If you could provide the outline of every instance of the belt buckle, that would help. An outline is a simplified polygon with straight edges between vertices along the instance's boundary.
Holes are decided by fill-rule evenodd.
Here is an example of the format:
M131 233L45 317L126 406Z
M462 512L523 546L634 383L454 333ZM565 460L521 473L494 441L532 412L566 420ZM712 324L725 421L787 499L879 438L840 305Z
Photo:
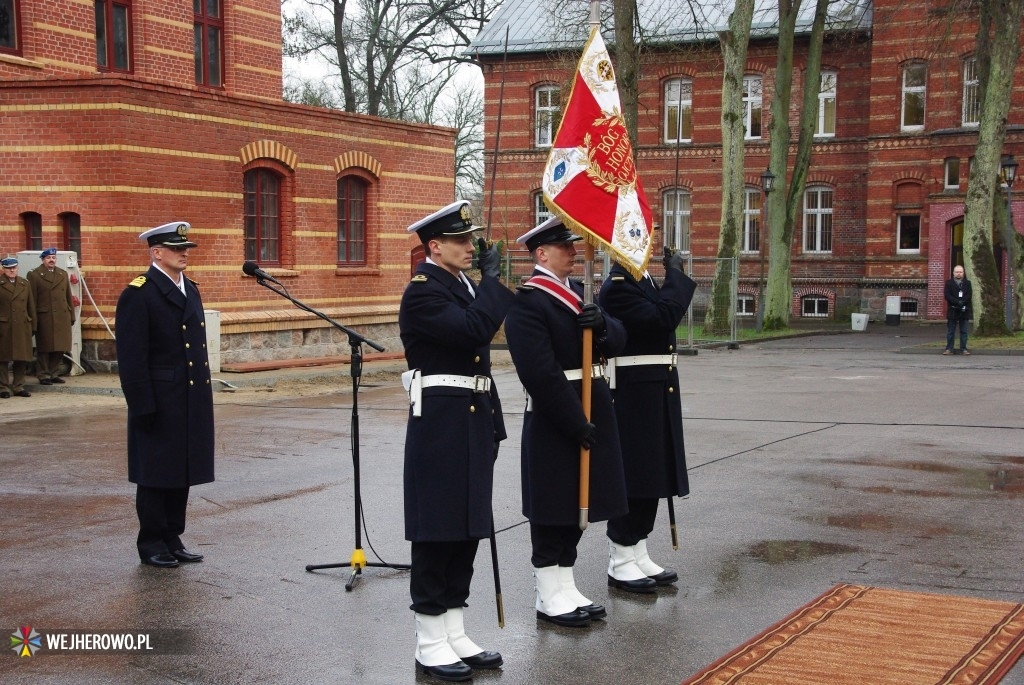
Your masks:
M677 353L671 353L670 356L670 368L675 368L677 365Z
M607 378L604 364L596 363L592 365L591 377L596 379L597 378Z
M485 393L489 391L489 377L481 375L475 375L473 378L473 393Z

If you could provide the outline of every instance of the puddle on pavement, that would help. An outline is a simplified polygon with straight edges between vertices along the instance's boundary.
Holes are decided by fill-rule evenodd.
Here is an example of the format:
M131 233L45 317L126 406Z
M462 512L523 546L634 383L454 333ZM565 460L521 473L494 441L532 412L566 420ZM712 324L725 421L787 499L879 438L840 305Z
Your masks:
M956 482L949 485L964 487L977 491L996 492L1013 497L1024 496L1024 467L1024 457L984 455L976 457L985 467L963 467L935 462L919 461L905 462L880 458L865 458L847 461L834 459L825 461L833 464L872 466L933 473L957 475ZM954 490L898 488L882 486L860 487L861 491L878 494L914 495L928 497L962 497L965 495ZM823 481L832 487L838 487L833 476ZM975 492L968 496L977 497Z
M778 564L796 561L805 561L819 557L850 553L860 551L857 547L842 544L813 541L789 540L761 541L753 546L745 553L749 556L769 564Z

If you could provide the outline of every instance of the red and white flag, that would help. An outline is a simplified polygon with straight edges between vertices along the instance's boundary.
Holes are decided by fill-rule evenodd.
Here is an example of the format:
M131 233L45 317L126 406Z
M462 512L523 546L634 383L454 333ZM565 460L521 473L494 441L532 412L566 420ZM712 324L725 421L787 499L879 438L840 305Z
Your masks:
M613 67L599 29L594 27L579 63L574 83L544 171L542 186L545 204L572 230L580 234L590 245L607 250L613 259L639 278L645 270L650 256L652 216L634 162L633 151L623 117Z

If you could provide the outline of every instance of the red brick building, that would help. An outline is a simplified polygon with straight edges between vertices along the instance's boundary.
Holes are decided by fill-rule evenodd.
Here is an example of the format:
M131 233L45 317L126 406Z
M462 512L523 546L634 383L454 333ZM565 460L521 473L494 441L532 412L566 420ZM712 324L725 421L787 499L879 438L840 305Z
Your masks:
M251 259L287 286L291 295L396 352L401 350L395 323L415 241L405 231L407 224L454 199L454 131L283 103L280 1L271 0L0 0L0 254L53 246L78 252L89 295L82 309L84 355L89 360L112 360L114 347L104 324L113 324L116 299L125 285L148 266L146 248L136 237L144 229L174 220L190 221L196 248L188 274L199 283L207 308L220 311L222 363L348 353L347 337L241 274L240 266Z
M832 17L844 30L829 33L824 48L819 114L807 186L792 246L793 316L848 318L852 311L882 317L888 295L901 295L904 317L945 318L942 285L961 258L962 227L969 166L977 140L979 109L974 43L976 24L942 16L940 4L930 0L849 0L831 5ZM664 243L690 250L695 257L713 257L717 251L721 210L721 121L722 55L714 31L725 26L728 17L705 5L707 24L694 27L686 4L642 0L638 5L647 43L640 68L637 166L656 219L655 249ZM507 0L469 48L482 66L486 85L487 163L492 164L506 30L508 43L493 225L498 235L517 236L547 216L539 193L542 171L588 28L583 14L575 26L557 21L545 2ZM741 253L738 312L756 312L762 196L759 177L769 161L768 125L775 80L777 4L760 2L746 64L745 90L747 207ZM799 25L790 121L795 144L813 3L804 3L806 15ZM1024 86L1017 79L1004 151L1022 156ZM1024 222L1024 204L1014 202L1018 232ZM604 35L614 58L613 34L605 25ZM996 251L1004 275L1006 258L1000 244Z

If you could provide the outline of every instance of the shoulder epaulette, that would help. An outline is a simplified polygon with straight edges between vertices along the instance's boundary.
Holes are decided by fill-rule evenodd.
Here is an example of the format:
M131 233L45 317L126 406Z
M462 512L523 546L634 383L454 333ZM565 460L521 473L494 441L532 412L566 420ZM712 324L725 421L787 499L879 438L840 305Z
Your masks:
M625 277L623 276L613 276L609 279L614 282L620 282L625 281Z
M198 288L199 284L199 283L194 280L190 278L186 277L188 281Z
M524 285L519 285L516 289L520 291L530 291L535 290L535 287L531 285L523 284Z
M425 275L421 274L417 274L411 278L410 282L414 283L427 282L429 278Z
M147 281L147 277L143 275L140 275L130 282L129 285L131 287L139 288L143 286Z

